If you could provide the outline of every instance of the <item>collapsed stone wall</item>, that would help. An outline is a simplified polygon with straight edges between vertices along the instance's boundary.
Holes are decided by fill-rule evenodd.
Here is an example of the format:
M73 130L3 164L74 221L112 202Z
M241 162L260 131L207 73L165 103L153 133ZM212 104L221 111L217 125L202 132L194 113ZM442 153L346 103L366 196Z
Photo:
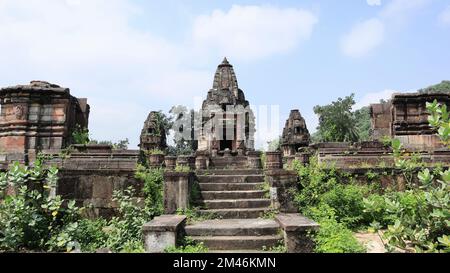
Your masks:
M373 139L378 140L385 136L399 139L408 148L422 150L426 150L434 148L441 148L444 146L436 135L436 131L430 126L428 121L429 113L426 108L426 103L436 100L440 103L450 106L450 95L446 93L436 93L432 94L422 93L407 93L403 94L394 94L389 102L371 105L372 128L374 132Z
M109 146L109 152L106 146L90 146L88 151L82 152L73 152L66 159L54 154L55 158L45 163L60 168L57 190L57 194L68 200L75 200L77 205L86 208L85 212L90 218L104 217L109 218L115 214L118 206L113 200L113 195L114 191L122 191L130 187L134 188L138 196L143 197L143 182L135 178L135 172L139 156L139 151L113 151Z

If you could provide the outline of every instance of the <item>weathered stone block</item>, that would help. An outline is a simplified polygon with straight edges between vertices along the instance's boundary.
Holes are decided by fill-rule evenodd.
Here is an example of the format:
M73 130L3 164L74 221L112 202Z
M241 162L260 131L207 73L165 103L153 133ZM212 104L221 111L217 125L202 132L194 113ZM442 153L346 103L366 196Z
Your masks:
M281 169L277 170L270 170L265 173L266 177L270 185L271 189L271 197L272 207L284 213L294 213L298 211L297 207L294 203L294 195L297 189L298 177L296 171L289 171Z
M186 216L170 215L164 215L159 217L158 217L143 226L144 241L145 247L147 253L162 253L169 247L176 246L179 238L182 236L183 229L187 218Z
M166 214L172 214L176 212L180 209L185 209L189 208L190 197L190 193L191 187L194 182L194 173L166 172L164 175L164 208Z
M280 214L275 217L275 219L280 225L283 231L284 239L285 243L288 253L313 253L315 245L311 238L308 236L310 232L314 232L319 230L320 226L315 222L301 215L297 214Z

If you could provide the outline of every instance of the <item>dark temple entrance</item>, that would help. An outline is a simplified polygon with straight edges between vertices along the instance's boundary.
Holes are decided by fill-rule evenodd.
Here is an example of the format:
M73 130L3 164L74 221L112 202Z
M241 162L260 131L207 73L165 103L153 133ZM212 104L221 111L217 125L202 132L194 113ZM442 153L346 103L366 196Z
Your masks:
M220 150L223 151L227 149L232 150L233 150L233 141L229 140L223 140L221 141L220 142Z

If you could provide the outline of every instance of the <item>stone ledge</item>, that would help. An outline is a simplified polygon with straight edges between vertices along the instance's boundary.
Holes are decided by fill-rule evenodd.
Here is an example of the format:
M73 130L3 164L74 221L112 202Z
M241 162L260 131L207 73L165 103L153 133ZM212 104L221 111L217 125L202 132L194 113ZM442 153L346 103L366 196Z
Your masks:
M181 225L185 222L187 218L186 216L172 215L165 215L158 217L154 218L151 222L148 223L143 226L143 231L146 232L177 232L180 226Z
M190 177L196 174L193 172L172 172L168 171L164 173L164 177L170 178L171 177Z
M299 214L280 214L275 217L275 219L280 225L283 230L287 232L302 232L310 230L317 231L320 227L320 225L313 221Z

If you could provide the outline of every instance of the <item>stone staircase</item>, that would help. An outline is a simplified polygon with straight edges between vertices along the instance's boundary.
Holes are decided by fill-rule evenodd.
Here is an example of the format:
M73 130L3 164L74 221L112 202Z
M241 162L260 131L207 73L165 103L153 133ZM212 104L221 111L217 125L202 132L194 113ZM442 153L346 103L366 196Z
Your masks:
M217 219L195 223L185 227L186 235L202 243L212 251L224 252L228 251L241 252L259 252L265 249L269 250L273 247L278 246L283 239L281 235L279 224L274 220L266 220L262 218L266 212L270 211L271 200L267 198L267 193L264 189L264 176L262 170L235 169L238 165L229 165L223 164L221 168L198 172L197 176L201 191L202 200L199 204L203 208L199 213Z

